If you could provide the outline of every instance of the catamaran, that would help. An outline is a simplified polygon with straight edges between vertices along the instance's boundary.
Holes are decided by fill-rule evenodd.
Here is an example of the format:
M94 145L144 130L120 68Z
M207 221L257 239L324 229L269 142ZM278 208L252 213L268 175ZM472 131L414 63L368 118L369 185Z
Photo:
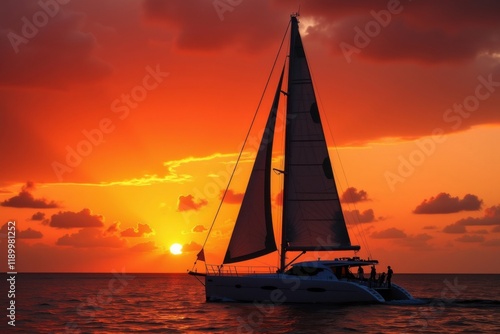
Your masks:
M409 292L397 284L385 283L352 272L363 273L362 267L374 267L379 261L371 259L362 259L357 256L295 262L299 257L307 252L354 251L359 251L360 247L351 243L343 214L311 77L298 26L298 14L291 14L290 47L288 57L288 71L286 92L282 86L285 68L282 70L264 132L222 265L205 265L206 272L189 271L192 275L203 276L207 301L231 301L293 303L354 303L367 302L382 303L388 300L409 300L413 298ZM272 168L273 139L280 96L286 97L286 119L284 161L284 170ZM283 193L280 249L278 249L273 228L271 189L271 175L273 171L283 177ZM264 272L246 271L230 264L258 258L277 251L279 255L279 265ZM298 252L297 256L287 264L287 255L291 252ZM205 261L203 248L198 255L198 260Z

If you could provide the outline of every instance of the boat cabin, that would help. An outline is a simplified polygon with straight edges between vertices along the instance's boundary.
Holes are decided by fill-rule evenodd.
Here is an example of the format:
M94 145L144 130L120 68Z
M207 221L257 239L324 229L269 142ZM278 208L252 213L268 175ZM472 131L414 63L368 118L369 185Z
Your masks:
M358 257L354 257L352 258L337 258L333 260L322 260L302 262L293 264L291 268L284 272L286 275L299 276L304 276L315 277L313 276L323 277L326 275L330 276L334 275L339 280L343 279L352 280L359 278L352 271L356 272L360 266L369 266L378 264L378 260L365 260ZM351 270L352 266L355 269Z

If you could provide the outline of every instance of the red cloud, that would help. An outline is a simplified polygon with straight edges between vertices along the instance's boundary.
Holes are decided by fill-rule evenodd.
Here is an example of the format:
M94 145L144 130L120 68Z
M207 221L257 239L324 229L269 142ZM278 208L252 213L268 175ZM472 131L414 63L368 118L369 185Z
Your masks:
M202 232L206 230L208 230L202 225L197 225L192 228L192 232Z
M195 199L193 195L188 195L186 196L180 196L178 199L178 209L177 209L179 212L193 210L198 210L209 203L206 199L201 199L197 201Z
M234 204L238 204L242 202L244 195L243 193L235 193L233 190L229 189L228 189L225 195L224 200L225 203ZM224 194L224 190L222 190L220 194L220 197L221 199Z
M412 213L421 214L436 214L453 213L461 211L473 211L481 209L482 201L475 195L469 194L465 195L463 199L461 199L458 197L452 197L447 193L439 193L436 197L432 197L428 200L426 199L419 205L415 209Z
M53 215L48 223L51 227L62 228L73 228L96 227L102 227L103 225L104 217L101 215L93 215L89 209L86 208L79 212L70 212L72 211L60 212Z
M125 240L121 239L116 236L105 236L101 230L97 228L84 228L75 233L71 234L67 234L57 240L56 244L60 246L69 246L81 248L91 248L96 247L113 248L117 248L122 247L126 244Z

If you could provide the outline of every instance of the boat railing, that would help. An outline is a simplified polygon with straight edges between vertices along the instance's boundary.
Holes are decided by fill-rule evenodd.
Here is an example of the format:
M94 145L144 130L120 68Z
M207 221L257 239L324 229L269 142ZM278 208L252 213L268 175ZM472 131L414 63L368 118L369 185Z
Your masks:
M206 269L208 275L212 275L219 276L217 275L230 276L238 276L254 274L272 274L278 271L278 267L268 266L235 266L217 265L213 265L207 264Z

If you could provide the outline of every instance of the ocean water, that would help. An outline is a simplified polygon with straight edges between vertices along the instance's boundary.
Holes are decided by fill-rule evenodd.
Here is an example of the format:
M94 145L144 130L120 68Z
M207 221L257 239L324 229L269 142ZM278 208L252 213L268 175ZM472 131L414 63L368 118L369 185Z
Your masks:
M15 327L9 326L7 293L9 288L4 278L1 285L3 318L0 333L16 332L29 333L446 333L500 333L500 275L426 274L396 274L392 282L402 285L419 300L412 302L395 302L382 305L321 305L299 304L266 305L253 303L205 303L204 288L195 278L186 274L26 274L20 273L16 276L15 291Z

